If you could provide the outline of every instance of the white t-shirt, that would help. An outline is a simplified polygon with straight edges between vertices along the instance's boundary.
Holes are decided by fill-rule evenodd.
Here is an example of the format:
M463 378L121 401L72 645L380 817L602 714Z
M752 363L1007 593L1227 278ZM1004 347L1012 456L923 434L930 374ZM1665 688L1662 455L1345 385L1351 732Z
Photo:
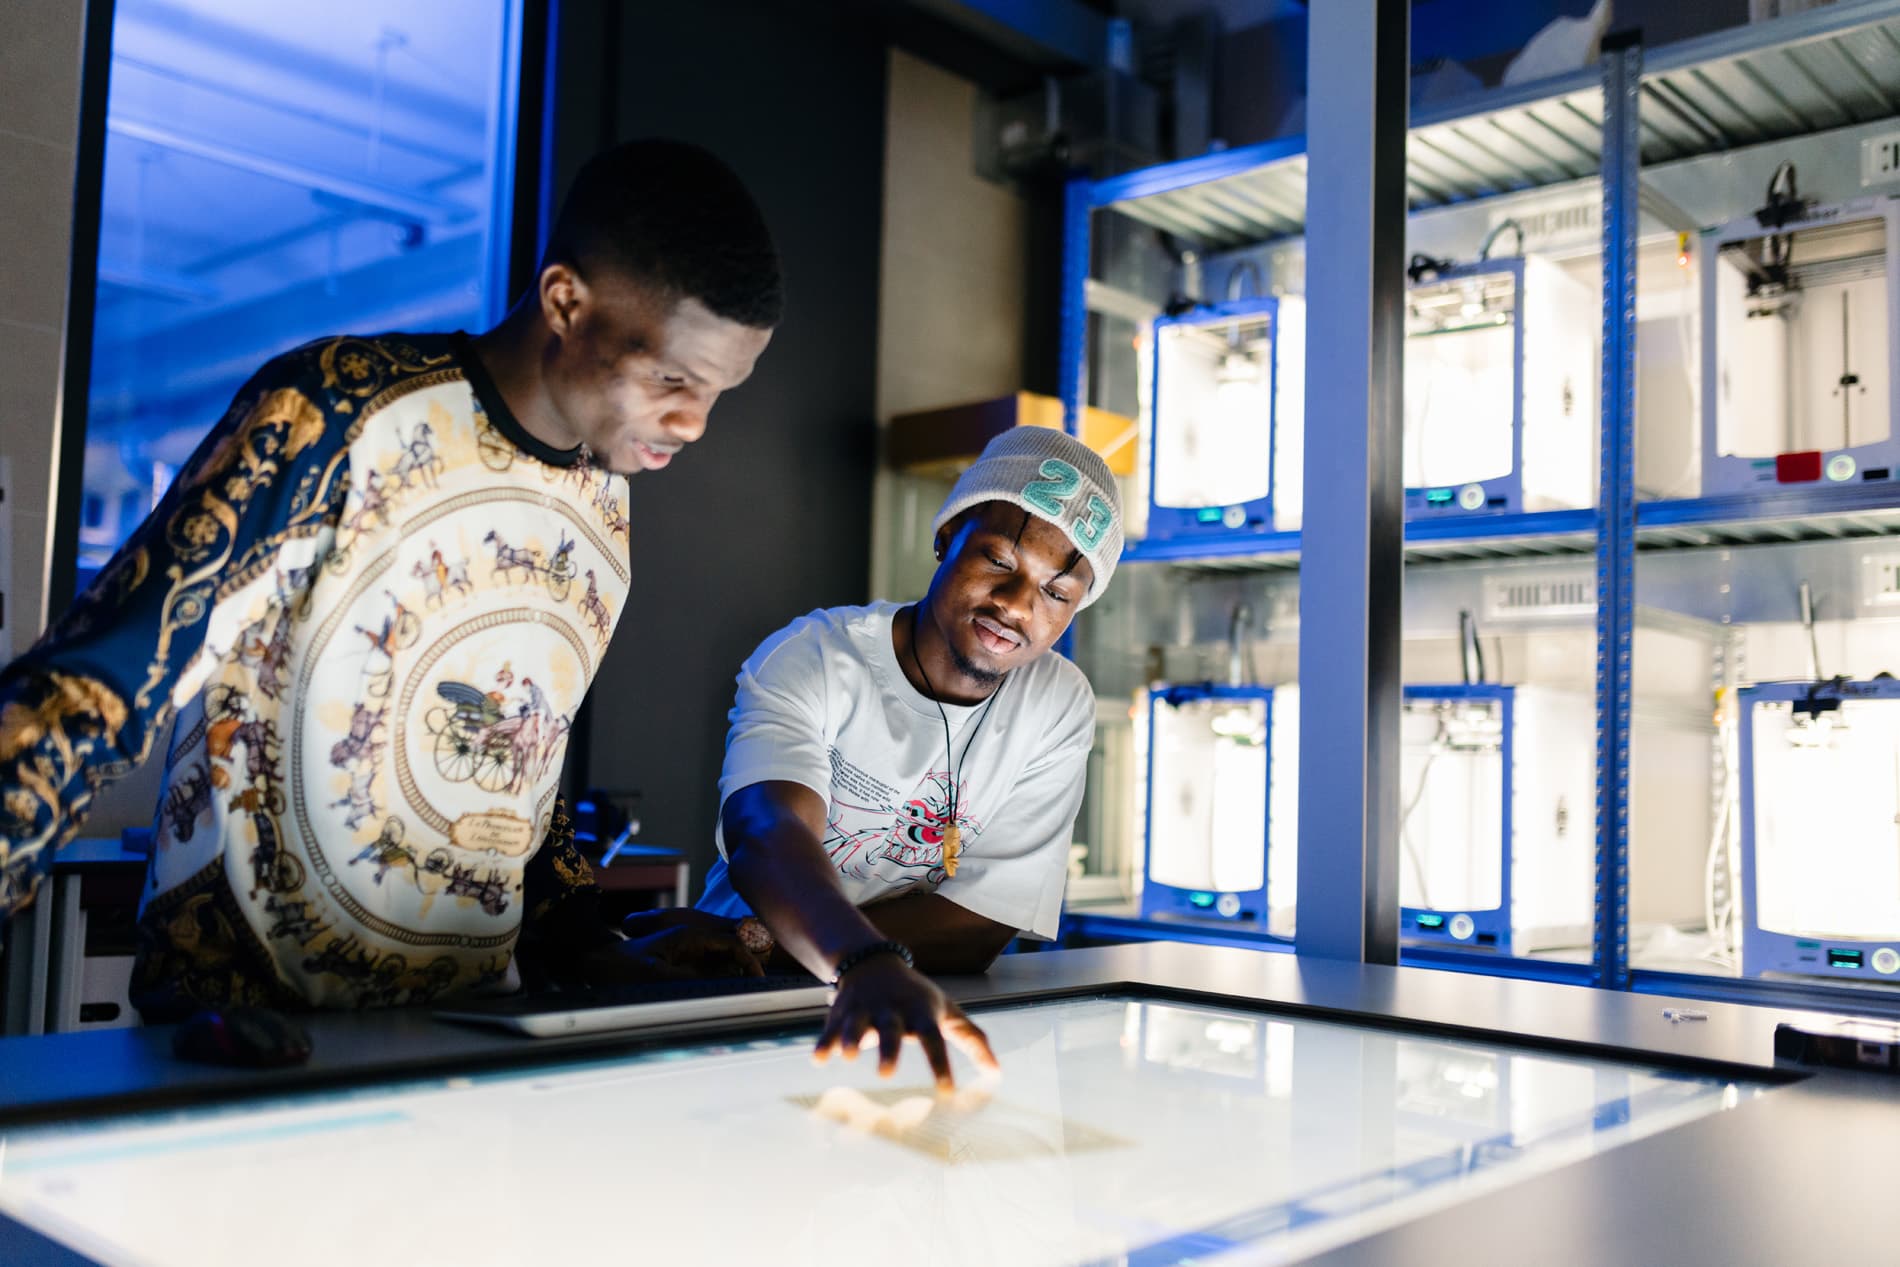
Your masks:
M989 702L968 707L945 703L960 787L956 805L961 841L956 878L945 880L941 834L948 821L951 768L939 706L912 686L899 666L892 640L894 602L814 611L765 640L741 668L720 783L721 807L735 791L759 782L786 781L808 786L828 802L823 846L834 862L845 894L859 907L914 891L935 891L973 912L1046 941L1057 933L1072 830L1081 799L1094 725L1094 698L1084 674L1068 660L1050 653L1009 674ZM722 826L716 837L721 856L709 875L700 909L737 917L750 911L728 882Z

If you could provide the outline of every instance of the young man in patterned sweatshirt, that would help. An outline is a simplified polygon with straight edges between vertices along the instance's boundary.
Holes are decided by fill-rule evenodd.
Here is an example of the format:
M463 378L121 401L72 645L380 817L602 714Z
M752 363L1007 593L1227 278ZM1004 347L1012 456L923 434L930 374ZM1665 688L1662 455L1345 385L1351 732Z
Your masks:
M709 153L677 143L645 140L600 155L581 172L558 217L535 288L489 333L323 338L270 361L246 384L150 517L60 621L0 675L0 915L29 901L56 848L76 833L98 788L140 764L175 717L139 930L133 997L148 1019L170 1019L200 1004L349 1007L411 1003L514 984L518 949L540 973L611 981L743 952L703 929L674 928L634 942L617 941L594 914L595 885L555 793L568 733L628 594L628 476L661 468L704 431L715 399L746 381L780 317L778 258L758 207L736 177Z

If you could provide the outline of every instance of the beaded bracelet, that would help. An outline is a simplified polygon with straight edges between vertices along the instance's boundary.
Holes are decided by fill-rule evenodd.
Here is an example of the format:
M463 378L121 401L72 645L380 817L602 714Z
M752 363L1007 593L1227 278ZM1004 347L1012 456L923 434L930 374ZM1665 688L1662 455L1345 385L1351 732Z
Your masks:
M907 967L915 966L913 956L909 948L897 940L883 940L868 944L848 953L839 961L831 985L836 989L846 973L869 959L885 954L894 954L901 958Z

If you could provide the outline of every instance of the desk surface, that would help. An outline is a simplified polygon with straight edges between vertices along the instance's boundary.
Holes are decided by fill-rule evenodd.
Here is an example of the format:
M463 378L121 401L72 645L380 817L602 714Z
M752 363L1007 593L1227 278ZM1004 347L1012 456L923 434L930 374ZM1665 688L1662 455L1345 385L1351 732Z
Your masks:
M1867 1076L1834 1075L1796 1081L1714 1114L1420 1216L1320 1254L1322 1262L1615 1262L1882 1261L1900 1235L1900 1219L1887 1192L1900 1167L1900 1090ZM1771 1059L1773 1026L1795 1014L1416 969L1385 969L1228 949L1156 944L1008 956L983 977L949 983L969 1005L1000 1004L1056 993L1136 991L1248 1008L1262 1014L1365 1023L1443 1041L1520 1044L1567 1056L1665 1066L1715 1078L1780 1079ZM320 1015L310 1023L317 1054L301 1071L246 1073L180 1065L169 1056L169 1031L162 1028L0 1041L0 1123L59 1120L77 1113L284 1095L302 1088L370 1084L671 1047L734 1033L729 1023L538 1042L440 1024L421 1012ZM1663 1011L1677 1005L1708 1014L1707 1021L1672 1023ZM907 1074L918 1066L915 1050L906 1053Z

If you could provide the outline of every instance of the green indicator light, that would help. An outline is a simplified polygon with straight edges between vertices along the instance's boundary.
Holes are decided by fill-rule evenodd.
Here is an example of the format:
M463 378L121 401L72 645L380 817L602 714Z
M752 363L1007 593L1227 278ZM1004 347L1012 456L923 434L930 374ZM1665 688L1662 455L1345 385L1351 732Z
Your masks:
M1199 509L1196 513L1197 523L1208 524L1220 522L1222 518L1222 510L1217 507Z
M1809 950L1820 949L1820 943L1816 941L1798 940L1794 943L1798 949Z
M1189 903L1198 908L1211 908L1215 903L1215 895L1203 892L1194 892L1189 895Z
M1827 956L1829 966L1858 969L1863 966L1863 953L1856 950L1849 950L1829 949Z
M1435 505L1449 504L1454 499L1454 492L1450 489L1433 489L1426 492L1425 499L1428 504Z
M1415 917L1416 926L1422 929L1441 929L1445 923L1445 917L1437 914L1420 914Z

